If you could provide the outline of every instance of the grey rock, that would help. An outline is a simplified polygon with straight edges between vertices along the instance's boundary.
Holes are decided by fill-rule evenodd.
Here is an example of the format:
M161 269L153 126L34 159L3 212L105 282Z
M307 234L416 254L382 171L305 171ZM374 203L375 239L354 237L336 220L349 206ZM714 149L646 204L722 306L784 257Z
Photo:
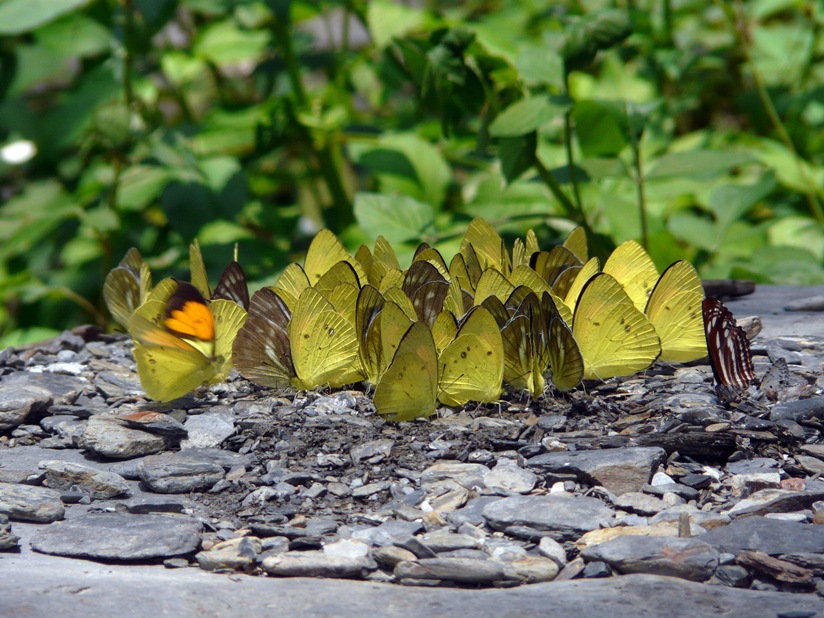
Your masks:
M421 536L421 541L429 548L438 553L463 549L475 549L480 547L481 543L479 539L463 534L454 533L445 528L443 528L427 533Z
M781 476L779 470L772 470L768 471L752 472L735 474L726 479L726 482L730 487L732 497L737 498L745 497L763 489L775 489L780 487Z
M666 459L666 452L658 447L628 447L624 448L585 451L547 453L530 458L526 463L527 467L541 472L547 475L573 473L579 481L602 486L617 495L630 491L640 491L649 481L656 468Z
M408 521L389 520L377 526L365 528L355 531L352 535L353 539L364 541L370 545L375 546L393 545L402 539L404 539L416 534L423 529L423 525L419 522L413 521Z
M52 392L38 386L22 384L18 385L0 382L0 432L16 427L24 422L30 413L45 411L52 403Z
M614 513L599 500L587 497L551 495L547 496L522 496L505 498L488 505L484 509L483 514L488 524L495 529L520 537L531 539L548 536L560 541L577 539L583 533L609 525Z
M38 531L31 541L32 548L39 552L56 555L108 560L139 560L168 557L192 553L200 543L201 524L192 518L160 515L136 515L116 513L85 514L72 519L54 523Z
M604 561L622 573L645 573L674 576L694 581L704 581L710 578L719 563L719 552L706 542L695 538L685 538L638 535L626 535L583 549L580 555L589 561Z
M8 522L8 518L4 515L0 515L0 551L6 551L16 549L18 548L20 539L19 536L15 535L12 530L12 525Z
M527 555L510 561L503 562L504 578L510 581L516 581L523 584L533 584L539 582L548 582L553 580L558 574L560 570L560 566L554 561L543 557Z
M505 575L503 565L495 561L466 558L432 558L413 561L400 562L395 567L393 573L397 579L428 580L445 580L464 583L489 583L504 579Z
M430 485L438 481L449 480L455 481L461 485L468 488L475 486L482 486L484 474L490 471L486 465L446 461L441 461L424 470L421 476L421 484L425 486Z
M363 461L373 465L382 461L389 456L394 445L394 441L390 439L381 439L366 442L353 446L350 452L350 456L354 464L357 465Z
M56 490L69 490L74 486L93 500L113 498L128 495L131 488L124 478L113 472L98 469L92 466L59 460L47 460L40 463L40 467L45 470L45 484L49 487Z
M97 414L88 419L85 429L79 439L80 446L102 456L117 459L128 459L158 453L166 448L166 441L163 437L139 430L126 427L117 421L115 417L109 414Z
M352 496L355 498L368 498L382 491L388 490L391 484L389 481L379 481L374 483L370 483L356 488L352 490Z
M224 477L224 470L222 466L210 461L204 461L197 457L190 455L188 451L183 451L176 453L165 453L144 458L138 465L138 470L141 480L150 490L160 493L184 493L208 489Z
M36 486L20 485L5 483L0 483L0 515L4 515L15 521L24 521L44 523L52 522L63 518L65 511L59 492L52 489Z
M752 577L747 569L739 565L733 564L723 564L717 568L713 576L708 582L712 584L717 584L739 588L744 588L748 587L752 579Z
M325 544L322 551L328 556L344 558L349 558L355 560L367 560L370 554L370 549L368 545L360 541L342 539L334 542Z
M54 404L72 404L77 397L79 393L91 387L91 383L86 378L52 373L18 372L3 377L0 383L3 387L12 387L16 389L23 387L34 387L46 390L51 393L51 397Z
M582 577L588 579L592 579L610 577L612 574L610 567L606 562L598 560L586 564L582 572Z
M538 546L538 550L540 554L552 560L562 568L566 565L567 561L566 552L561 544L549 537L542 537L539 542Z
M141 493L141 494L123 501L118 501L118 506L122 505L129 513L138 514L161 513L179 513L192 512L197 510L197 506L189 499L181 496Z
M188 417L184 423L184 427L187 433L187 437L181 441L180 446L182 450L197 448L212 448L217 447L227 438L234 434L235 430L234 417L232 412L228 407L215 410L211 410L202 414Z
M403 548L390 545L376 548L372 552L372 557L380 564L392 568L399 563L405 561L412 561L416 559L415 554L408 550Z
M512 459L503 458L498 460L496 466L491 470L483 474L483 480L486 486L490 488L495 487L500 487L512 492L524 494L529 493L534 487L538 480L536 474L528 470L522 468Z
M727 525L709 531L700 538L722 552L739 553L746 550L761 551L771 555L798 553L824 553L824 526L783 521L757 516L738 518Z
M667 494L674 494L686 500L694 500L698 498L700 494L698 490L692 487L678 483L674 483L649 484L643 486L643 492L657 496L664 496Z
M806 399L800 399L792 402L780 403L774 406L770 412L770 420L776 421L781 420L785 420L798 421L824 417L824 397L814 397Z
M321 551L307 551L299 552L291 551L286 553L265 557L261 564L262 568L271 575L286 577L314 577L360 579L364 578L370 569L370 562L365 559L355 559L328 555Z
M201 568L208 571L229 570L244 570L254 565L256 558L262 549L261 540L253 537L240 537L226 540L216 544L207 551L202 551L196 554L195 558Z
M647 494L639 492L627 492L616 497L612 504L617 508L644 515L654 515L665 509L667 505L663 500Z
M461 508L445 514L447 521L454 525L461 525L465 523L477 526L485 523L483 512L487 505L496 502L502 498L495 496L480 496L470 500Z
M770 513L785 513L797 511L810 507L814 503L824 499L824 490L808 491L796 491L777 489L765 489L755 493L733 505L734 506L725 512L732 517L739 517L745 515L762 515Z

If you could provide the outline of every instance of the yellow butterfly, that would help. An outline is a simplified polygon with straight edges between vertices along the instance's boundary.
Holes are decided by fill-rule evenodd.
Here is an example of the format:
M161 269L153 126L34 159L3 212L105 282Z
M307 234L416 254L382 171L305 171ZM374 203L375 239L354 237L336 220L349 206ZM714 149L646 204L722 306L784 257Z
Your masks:
M147 300L152 288L152 277L148 265L144 262L140 253L136 248L130 248L117 267L111 270L106 277L103 290L104 300L113 318L122 326L128 328L129 322L135 310Z
M624 289L638 310L643 311L646 306L650 295L659 275L656 267L649 255L640 244L633 240L628 240L617 247L609 257L603 268L603 272L613 276Z
M176 288L167 301L149 300L136 310L129 323L129 331L135 341L134 354L141 383L148 396L159 401L169 401L182 396L199 386L220 381L228 374L232 367L232 345L236 335L246 320L246 311L235 302L223 299L208 302L192 284L176 281Z
M387 272L391 270L400 270L400 265L394 250L388 242L383 236L378 236L374 245L374 252L370 251L368 247L362 245L355 254L355 259L360 263L367 275L368 281L372 286L379 289L382 281Z
M468 247L472 247L482 269L493 267L507 277L511 269L511 262L504 241L491 225L485 220L477 218L470 223L462 240L460 252L466 255Z
M438 392L438 357L431 331L423 322L416 322L407 331L401 340L392 362L383 374L376 387L374 395L374 402L377 412L386 419L394 421L408 421L416 418L429 416L435 412Z
M311 390L320 386L340 387L360 380L357 339L353 325L345 316L338 312L330 301L314 288L306 288L297 301L294 313L290 312L287 304L271 288L262 288L253 297L247 322L238 334L234 345L235 363L239 373L257 384L279 388L289 385L299 390Z
M593 257L581 267L576 274L574 279L570 285L564 300L564 304L574 312L577 303L584 286L593 276L599 272L600 264L597 257Z
M574 254L582 264L588 260L588 245L585 230L581 227L577 227L572 230L564 241L563 246Z
M419 320L431 327L438 315L442 311L445 300L449 292L449 284L445 277L441 274L437 267L428 261L413 261L405 276L402 289L411 301Z
M372 285L366 285L361 290L357 298L356 331L358 339L358 353L363 374L371 384L376 384L392 360L402 338L413 322L395 302L386 300Z
M621 285L611 275L600 273L593 276L584 286L575 308L572 332L584 359L584 379L605 379L611 377L628 375L646 369L654 362L661 352L661 344L653 326L643 313L637 309Z
M495 402L500 395L504 369L504 355L500 332L493 316L483 307L479 306L474 308L463 321L453 341L447 345L439 356L439 393L438 398L444 405L461 406L469 401L486 402Z
M659 360L668 361L686 362L706 357L707 350L702 313L702 304L704 292L700 279L693 266L685 261L677 261L670 265L661 276L652 291L644 313L653 325L661 341L662 351Z

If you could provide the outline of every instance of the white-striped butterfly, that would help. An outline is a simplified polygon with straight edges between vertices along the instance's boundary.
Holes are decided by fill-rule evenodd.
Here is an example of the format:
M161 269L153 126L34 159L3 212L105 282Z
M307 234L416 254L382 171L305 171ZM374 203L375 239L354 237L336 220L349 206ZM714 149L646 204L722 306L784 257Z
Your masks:
M702 305L706 340L710 363L715 379L717 392L723 403L736 398L736 394L747 390L756 380L748 338L744 329L737 325L733 315L718 299L708 297L703 300Z

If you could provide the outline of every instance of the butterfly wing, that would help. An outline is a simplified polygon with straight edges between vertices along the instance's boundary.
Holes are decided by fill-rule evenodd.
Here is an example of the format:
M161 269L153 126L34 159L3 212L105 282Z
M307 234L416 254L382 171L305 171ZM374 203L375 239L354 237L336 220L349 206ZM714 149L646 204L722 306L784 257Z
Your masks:
M677 261L668 267L660 277L649 298L645 312L660 338L662 350L660 360L667 361L685 362L703 358L707 353L701 306L704 294L700 279L692 265L685 261Z
M603 272L612 275L623 287L637 309L643 311L647 304L650 294L658 279L658 271L648 254L640 244L633 240L629 240L618 246L604 265Z
M591 278L584 287L575 310L572 333L579 346L584 362L584 379L605 379L611 377L628 375L645 369L653 363L661 351L660 341L652 325L642 312L637 309L620 284L608 274L600 273Z
M147 345L136 343L133 351L142 387L150 398L160 401L170 401L186 395L194 389L211 381L215 374L210 359L191 347L187 349L179 346Z
M541 301L541 306L545 322L549 325L547 337L549 364L552 374L552 382L559 391L567 391L578 385L583 378L584 368L583 358L578 345L565 321L561 317L554 300L549 294L543 294Z
M500 394L504 368L504 356L500 332L493 316L484 307L477 307L470 313L461 326L454 340L444 349L439 358L440 369L439 392L438 398L446 405L461 406L469 401L488 402L496 401Z
M204 261L198 240L196 239L191 243L189 251L190 261L191 283L201 294L206 299L211 299L211 293Z
M309 390L322 386L338 387L358 381L362 378L358 370L358 343L354 325L344 316L336 311L331 303L319 292L313 288L308 288L301 294L289 324L288 331L293 361L297 377L295 384L298 388Z
M394 358L376 386L374 397L374 402L377 412L386 419L396 421L406 421L429 416L435 412L438 383L438 358L431 332L425 324L418 322L411 326L401 340Z
M709 297L703 300L702 305L707 349L716 384L742 391L746 390L755 380L754 368L748 339L744 330L737 324L731 312L717 299Z
M212 299L226 299L234 302L247 311L249 310L250 300L246 276L244 270L237 261L232 261L224 270L220 277L212 295Z
M240 374L256 384L277 388L287 388L296 376L292 360L290 344L287 330L291 315L288 306L272 288L263 287L253 295L247 320L239 330L232 346L232 355L234 364Z

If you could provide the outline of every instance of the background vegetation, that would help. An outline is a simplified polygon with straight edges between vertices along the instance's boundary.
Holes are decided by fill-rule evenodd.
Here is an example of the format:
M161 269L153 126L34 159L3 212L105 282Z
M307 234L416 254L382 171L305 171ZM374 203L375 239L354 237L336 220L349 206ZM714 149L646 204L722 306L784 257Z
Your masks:
M229 260L235 242L254 287L272 282L282 267L298 258L317 229L331 227L352 250L382 233L402 255L424 240L450 254L471 217L484 216L506 236L533 226L547 245L564 236L575 223L587 226L596 252L631 237L643 240L660 268L677 258L691 259L704 277L750 277L762 282L824 283L824 14L817 0L618 0L415 2L377 0L3 0L0 13L0 349L85 322L107 323L100 296L104 276L134 244L148 259L156 275L184 272L188 243L197 235L214 278Z

